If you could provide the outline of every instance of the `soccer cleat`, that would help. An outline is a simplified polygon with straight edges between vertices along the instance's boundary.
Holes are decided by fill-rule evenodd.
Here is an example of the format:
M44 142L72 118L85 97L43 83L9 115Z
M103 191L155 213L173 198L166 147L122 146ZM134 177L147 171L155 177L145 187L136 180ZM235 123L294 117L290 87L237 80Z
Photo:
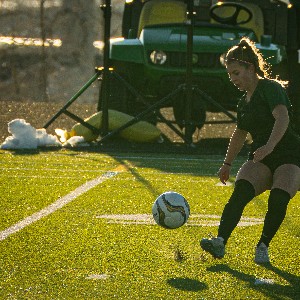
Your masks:
M261 243L257 248L256 246L255 255L255 260L254 258L255 263L259 264L263 264L270 263L268 252L268 247L263 243Z
M225 254L225 246L222 239L218 237L217 238L213 238L209 239L204 238L200 241L200 245L203 250L209 253L215 258L223 258Z

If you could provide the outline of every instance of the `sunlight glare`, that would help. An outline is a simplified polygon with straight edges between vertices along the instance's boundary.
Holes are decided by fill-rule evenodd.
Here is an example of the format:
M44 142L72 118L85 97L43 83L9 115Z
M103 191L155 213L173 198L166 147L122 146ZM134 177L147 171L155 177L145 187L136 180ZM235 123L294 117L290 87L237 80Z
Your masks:
M47 39L43 42L44 41L40 38L17 37L7 36L0 36L0 44L4 44L22 46L35 46L40 47L44 45L46 47L61 47L63 42L59 39Z

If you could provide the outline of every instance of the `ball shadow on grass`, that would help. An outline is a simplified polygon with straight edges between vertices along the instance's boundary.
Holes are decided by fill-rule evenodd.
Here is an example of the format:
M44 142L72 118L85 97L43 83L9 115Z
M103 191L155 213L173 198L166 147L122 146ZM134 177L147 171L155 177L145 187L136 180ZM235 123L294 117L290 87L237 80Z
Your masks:
M187 291L192 291L197 292L208 288L208 286L206 284L194 279L186 278L171 278L167 280L167 283L171 286L177 289Z

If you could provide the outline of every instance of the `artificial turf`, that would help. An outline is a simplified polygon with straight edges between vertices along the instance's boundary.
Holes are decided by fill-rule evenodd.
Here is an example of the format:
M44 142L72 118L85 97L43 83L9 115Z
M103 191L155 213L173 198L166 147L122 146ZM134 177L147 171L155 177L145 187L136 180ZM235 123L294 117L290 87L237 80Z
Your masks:
M262 224L253 222L252 226L240 226L235 229L228 243L225 259L215 260L201 250L199 240L210 233L215 234L217 230L216 224L226 202L232 191L232 185L220 186L216 174L223 157L218 155L150 154L115 153L111 154L79 152L68 150L22 153L0 152L0 195L1 201L0 234L19 222L58 201L76 189L97 178L104 178L105 174L113 172L111 177L101 181L60 208L0 240L0 299L300 299L300 271L299 267L300 225L300 197L298 193L290 203L285 221L270 246L271 266L258 266L253 261L254 248L261 232ZM151 207L157 196L168 190L174 190L185 196L191 206L191 217L187 224L178 229L168 230L155 225L151 218ZM262 220L266 211L268 191L253 200L245 209L244 216L254 220ZM240 156L234 166L231 182L235 181L233 176L244 159Z

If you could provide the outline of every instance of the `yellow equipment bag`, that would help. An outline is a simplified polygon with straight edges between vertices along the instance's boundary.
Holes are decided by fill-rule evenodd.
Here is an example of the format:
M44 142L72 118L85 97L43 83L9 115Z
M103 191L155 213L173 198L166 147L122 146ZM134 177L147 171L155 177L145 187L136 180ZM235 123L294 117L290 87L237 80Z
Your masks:
M159 129L155 126L148 122L144 121L140 121L134 124L120 132L119 136L130 141L137 142L152 142L158 139L161 133ZM108 110L108 122L109 120L108 129L110 132L120 127L128 122L134 118L134 117L118 111L112 110ZM72 128L70 132L65 132L64 136L66 141L73 136L83 136L86 142L90 142L96 140L99 135L92 132L91 130L79 123L76 123ZM102 122L102 111L101 111L94 114L84 121L101 130Z

